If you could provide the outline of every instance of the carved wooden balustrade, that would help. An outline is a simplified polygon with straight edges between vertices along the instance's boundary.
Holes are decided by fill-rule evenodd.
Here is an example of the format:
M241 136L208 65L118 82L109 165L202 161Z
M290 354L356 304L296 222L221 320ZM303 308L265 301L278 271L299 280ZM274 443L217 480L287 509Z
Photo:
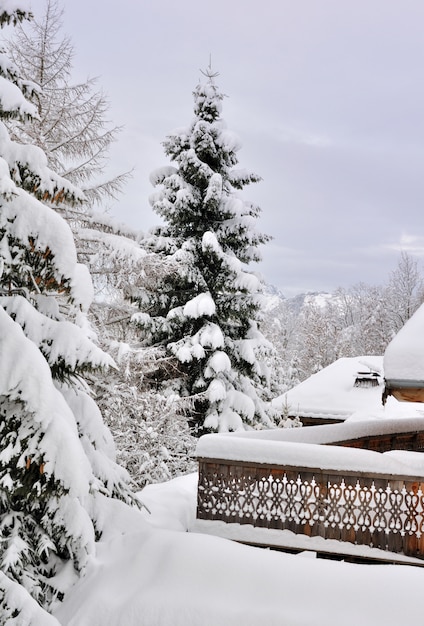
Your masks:
M293 454L288 462L258 462L225 458L202 457L200 453L197 513L198 520L220 521L229 524L251 525L256 528L291 531L297 535L335 540L424 559L424 475L384 472L369 471L370 466L361 472L356 466L350 471L345 468L340 470L329 467L307 467L293 463ZM399 447L422 451L424 437L420 431L399 434ZM367 446L375 450L387 450L388 436L392 444L397 441L395 434L382 432L374 438L366 436ZM385 455L361 450L348 451L352 460L358 452L367 461L371 453L384 466ZM358 439L341 441L339 445L357 447ZM301 442L300 432L290 437ZM319 451L323 447L314 445L308 448ZM340 457L346 453L336 449L332 448ZM289 434L280 436L290 440ZM314 428L327 429L326 425ZM253 450L251 438L249 451ZM335 550L343 553L343 548ZM381 442L376 441L381 436Z
M312 537L316 536L370 546L397 553L424 558L424 478L375 475L349 475L345 472L324 472L319 469L295 467L285 467L199 459L198 519L217 520L229 523L250 524L259 527L286 530Z

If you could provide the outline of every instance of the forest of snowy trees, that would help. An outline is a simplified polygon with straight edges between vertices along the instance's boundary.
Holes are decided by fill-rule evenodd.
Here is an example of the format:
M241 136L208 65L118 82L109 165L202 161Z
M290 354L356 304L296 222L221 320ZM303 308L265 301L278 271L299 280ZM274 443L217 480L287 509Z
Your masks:
M47 608L67 591L59 581L68 564L81 573L102 531L102 501L113 497L137 507L135 492L149 482L159 482L192 470L196 437L207 431L276 427L282 418L272 410L270 400L341 356L383 353L387 344L424 299L424 284L417 262L404 252L384 285L342 287L332 294L308 294L291 300L271 293L253 268L269 238L255 227L261 208L245 199L245 187L260 180L258 175L238 167L239 139L225 127L217 76L209 66L194 91L194 111L188 125L164 139L164 166L150 175L154 189L150 201L161 225L145 234L115 222L106 211L112 198L124 197L129 171L104 178L110 145L119 138L119 128L109 125L107 101L94 80L76 85L72 78L72 43L63 30L62 8L55 0L46 0L44 14L31 19L22 0L0 0L0 25L15 27L2 47L0 69L0 493L0 598L3 624L31 605Z
M388 343L417 309L424 300L424 278L416 259L402 251L396 267L388 273L387 282L382 285L357 284L348 288L340 287L333 293L303 294L290 300L269 295L269 305L266 311L262 331L273 343L277 351L277 362L275 366L279 372L277 384L280 392L288 389L341 357L364 355L382 355Z

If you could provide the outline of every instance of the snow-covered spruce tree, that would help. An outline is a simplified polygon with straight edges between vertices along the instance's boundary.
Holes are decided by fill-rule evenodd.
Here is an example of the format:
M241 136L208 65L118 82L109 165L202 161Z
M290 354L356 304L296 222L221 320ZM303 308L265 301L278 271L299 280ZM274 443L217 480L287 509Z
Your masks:
M85 267L78 264L71 230L64 220L45 203L78 203L83 196L78 189L49 169L44 153L37 147L11 141L4 123L0 121L0 508L0 624L14 617L19 624L32 624L30 612L49 607L54 598L62 595L72 579L71 572L83 569L102 529L102 503L107 496L134 502L127 473L115 463L113 441L84 382L84 374L112 364L111 359L92 343L84 316L93 293L90 278ZM37 114L35 107L24 98L34 85L21 79L3 49L0 54L0 120L32 118ZM0 0L0 24L18 22L27 17L23 0Z
M156 253L168 259L169 270L155 287L131 295L141 311L133 317L140 329L143 344L165 346L166 357L155 375L156 384L163 382L175 392L192 399L192 421L202 429L235 430L247 425L271 425L270 411L262 398L268 372L262 358L270 346L258 328L261 283L258 278L246 268L249 263L260 259L258 246L270 238L255 231L255 221L260 211L259 207L242 199L239 192L246 184L259 181L258 175L236 168L239 145L237 138L227 130L221 116L222 95L215 84L215 76L209 68L205 81L197 86L194 92L194 118L190 126L170 135L164 143L165 153L177 165L165 167L153 173L151 180L158 189L151 199L153 208L164 220L165 226L156 231L152 241Z

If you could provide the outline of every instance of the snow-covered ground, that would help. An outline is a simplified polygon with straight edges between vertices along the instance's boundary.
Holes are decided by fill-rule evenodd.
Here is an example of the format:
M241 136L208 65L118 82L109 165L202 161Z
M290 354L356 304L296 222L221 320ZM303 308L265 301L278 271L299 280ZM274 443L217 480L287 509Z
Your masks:
M196 494L196 475L190 475L169 482L145 488L141 496L151 513L130 510L119 502L108 501L109 510L104 535L85 575L76 585L56 611L56 617L63 626L344 626L398 626L402 624L422 623L420 600L424 586L424 568L395 565L360 565L316 559L312 552L293 555L245 546L227 540L186 531L194 525Z

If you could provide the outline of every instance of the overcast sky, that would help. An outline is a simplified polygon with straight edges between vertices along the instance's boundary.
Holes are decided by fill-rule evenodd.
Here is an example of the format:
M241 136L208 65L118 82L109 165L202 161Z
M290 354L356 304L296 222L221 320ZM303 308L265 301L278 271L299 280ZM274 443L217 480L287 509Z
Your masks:
M213 68L221 73L216 81L224 93L223 118L241 140L240 165L261 174L263 181L244 189L243 197L256 201L263 210L257 227L275 238L262 249L264 261L256 268L287 296L306 291L332 290L339 286L348 287L361 281L373 284L385 283L390 271L395 268L401 248L421 258L424 253L424 0L216 0L209 2L195 0L65 0L64 33L71 36L75 49L75 77L99 76L99 84L110 97L112 121L125 127L112 154L112 166L117 172L135 167L134 176L113 215L145 231L159 221L149 206L149 172L167 162L160 144L172 129L189 124L192 118L192 92L211 56ZM31 0L32 12L39 14L45 0Z

